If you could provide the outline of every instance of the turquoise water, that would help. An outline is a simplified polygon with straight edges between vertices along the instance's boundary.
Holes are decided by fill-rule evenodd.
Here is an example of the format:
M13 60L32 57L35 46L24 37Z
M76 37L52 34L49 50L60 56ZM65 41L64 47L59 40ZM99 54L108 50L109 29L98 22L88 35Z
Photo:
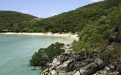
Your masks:
M30 66L29 60L30 60L32 55L37 51L38 51L39 48L44 48L48 46L53 43L57 42L66 43L64 44L73 43L71 42L75 39L63 37L42 36L30 35L14 35L16 34L12 35L0 34L0 75L39 75L40 71L41 71L39 67L34 67Z

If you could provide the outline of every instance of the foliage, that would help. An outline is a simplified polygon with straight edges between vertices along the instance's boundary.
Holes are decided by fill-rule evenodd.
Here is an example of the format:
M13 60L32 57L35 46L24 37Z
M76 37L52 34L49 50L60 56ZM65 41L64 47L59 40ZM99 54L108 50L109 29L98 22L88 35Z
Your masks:
M35 54L33 54L31 61L30 59L30 64L33 66L39 66L44 67L48 64L47 63L52 61L54 57L55 57L60 54L64 53L64 49L63 48L64 44L62 43L57 42L55 43L50 45L49 47L45 48L40 48L38 52L35 52Z
M35 20L36 17L26 14L16 12L12 11L0 11L0 32L6 31L19 32L50 32L54 33L73 32L71 33L79 32L79 40L80 41L72 43L74 44L74 50L77 51L81 49L81 48L85 48L91 50L92 50L97 47L102 46L106 46L107 41L110 36L114 35L113 29L118 26L121 25L121 0L105 0L103 1L94 3L86 5L82 7L76 8L75 10L67 11L69 12L64 12L60 14L50 17L46 18L42 18L40 21L37 17L38 20ZM49 51L52 49L53 51L53 48L49 47L50 48L44 49L44 52L49 52L45 54L49 56L49 57L53 57L60 53L57 52ZM103 56L108 55L108 51L107 51L103 54L102 54ZM49 60L47 60L41 59L44 60L43 63ZM41 53L40 57L44 56ZM37 53L33 56L36 57ZM51 59L52 58L48 59L51 60ZM35 64L37 62L36 60ZM112 46L115 47L117 46Z
M22 30L26 25L27 22L32 21L32 20L37 18L37 17L27 14L19 13L21 12L11 11L0 11L0 31L10 31L19 32L23 32L23 30Z
M76 41L73 42L73 47L76 52L80 51L82 48L85 48L87 51L88 52L92 51L91 46L89 42L85 42L81 41L80 42Z
M116 44L117 43L112 43L111 45L107 47L107 48L104 52L100 54L101 58L105 58L110 57L111 59L115 59L119 56L117 55L120 55L120 51L121 49L120 45Z
M103 54L102 52L100 56L102 57L100 58L106 58L111 56L111 51L109 50L104 51Z
M97 31L97 29L101 32L99 36L103 37L102 35L105 30L107 30L106 28L112 29L111 28L110 26L114 27L115 26L118 24L120 24L121 16L121 1L119 0L106 0L104 1L103 1L87 5L86 5L82 7L77 8L77 9L66 12L61 13L61 14L46 18L42 18L41 20L37 20L35 19L36 17L26 14L18 13L19 12L7 11L0 11L0 25L1 31L7 29L15 32L47 32L49 31L55 33L61 32L60 33L67 31L65 32L70 32L74 33L77 32L81 32L87 27L93 27L88 30L91 31ZM95 32L91 32L92 34ZM83 36L86 37L87 35ZM99 27L100 29L97 28ZM102 32L101 30L102 28ZM81 34L80 36L82 36Z

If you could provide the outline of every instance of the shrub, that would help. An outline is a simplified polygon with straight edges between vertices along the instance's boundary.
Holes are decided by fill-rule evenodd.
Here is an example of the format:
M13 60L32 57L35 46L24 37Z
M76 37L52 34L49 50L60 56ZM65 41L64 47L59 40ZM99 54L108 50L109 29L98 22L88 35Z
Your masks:
M34 55L33 53L32 59L30 59L30 64L33 66L39 66L44 67L49 63L47 62L51 62L55 56L56 56L63 53L64 51L63 46L65 45L62 43L56 42L55 44L51 44L49 47L45 48L40 48L37 53L36 51Z

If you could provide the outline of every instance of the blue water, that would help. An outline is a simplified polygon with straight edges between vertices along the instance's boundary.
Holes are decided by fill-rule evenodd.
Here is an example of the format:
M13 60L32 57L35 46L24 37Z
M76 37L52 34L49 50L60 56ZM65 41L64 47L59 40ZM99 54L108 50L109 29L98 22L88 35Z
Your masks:
M39 48L44 48L48 46L53 43L57 42L66 43L64 44L72 43L72 42L74 39L63 37L44 36L28 35L14 35L16 34L12 35L0 34L0 75L41 75L39 74L41 70L40 71L40 67L34 67L30 66L29 60L30 60L32 55L36 52L37 52Z

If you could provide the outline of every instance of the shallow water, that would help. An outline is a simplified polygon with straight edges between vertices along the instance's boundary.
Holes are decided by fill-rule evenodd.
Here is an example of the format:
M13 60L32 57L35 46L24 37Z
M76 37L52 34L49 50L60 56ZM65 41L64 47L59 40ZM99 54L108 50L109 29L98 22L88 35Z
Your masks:
M44 48L48 46L53 43L58 42L64 43L66 44L73 43L71 42L75 39L64 37L60 37L48 36L44 36L28 35L20 35L14 34L8 35L4 34L0 34L0 75L39 75L40 71L41 71L39 67L31 67L29 61L30 60L32 55L37 51L38 51L39 48Z

